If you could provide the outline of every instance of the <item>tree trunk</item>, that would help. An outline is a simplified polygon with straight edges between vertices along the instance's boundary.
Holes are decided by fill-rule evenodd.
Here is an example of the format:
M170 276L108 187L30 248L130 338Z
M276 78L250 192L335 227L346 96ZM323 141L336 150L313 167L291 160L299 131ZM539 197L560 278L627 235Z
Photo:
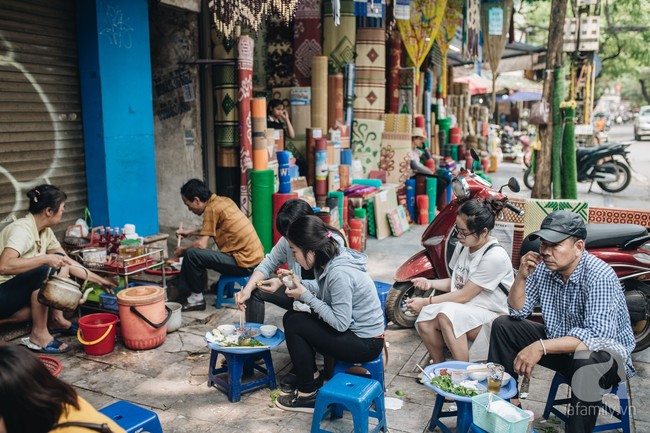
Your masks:
M639 81L641 88L642 94L646 102L650 104L650 96L647 89L646 84L644 79L639 79Z
M532 193L532 198L551 199L552 140L554 127L561 127L561 124L554 125L552 120L554 117L552 98L554 87L552 72L556 67L560 67L563 63L562 59L563 54L562 50L563 42L563 30L566 14L567 4L567 0L552 0L551 12L547 48L547 53L546 74L543 92L543 100L549 102L550 110L549 121L548 125L540 127L540 136L542 144L540 151L536 160L535 183Z

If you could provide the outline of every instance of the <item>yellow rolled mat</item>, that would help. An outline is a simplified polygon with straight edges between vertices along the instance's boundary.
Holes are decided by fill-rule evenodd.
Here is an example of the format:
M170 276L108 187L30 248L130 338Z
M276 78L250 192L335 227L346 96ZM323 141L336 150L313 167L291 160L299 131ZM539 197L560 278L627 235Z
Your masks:
M319 128L323 131L327 131L328 124L327 117L328 113L327 109L328 99L328 81L327 66L328 58L324 56L314 56L312 59L312 87L311 122L312 128Z
M253 170L264 170L268 169L268 153L266 147L261 149L253 149Z
M343 92L344 88L343 83L343 74L328 75L328 129L334 129L338 121L342 123L343 121L343 101L344 97Z

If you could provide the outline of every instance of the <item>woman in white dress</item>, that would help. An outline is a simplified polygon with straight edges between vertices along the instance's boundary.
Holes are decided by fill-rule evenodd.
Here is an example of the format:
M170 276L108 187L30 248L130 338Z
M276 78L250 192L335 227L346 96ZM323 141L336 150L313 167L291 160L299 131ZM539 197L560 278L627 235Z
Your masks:
M503 201L491 198L483 200L471 200L463 204L459 209L456 221L457 234L459 242L450 261L452 272L451 278L432 280L424 278L416 278L411 281L416 288L423 290L432 289L449 293L425 298L413 298L407 301L407 307L413 313L418 315L416 328L434 363L444 362L443 348L448 347L454 360L468 361L485 360L487 355L491 322L500 315L508 313L507 294L514 280L514 276L510 258L507 253L490 234L495 225L495 219L503 207Z

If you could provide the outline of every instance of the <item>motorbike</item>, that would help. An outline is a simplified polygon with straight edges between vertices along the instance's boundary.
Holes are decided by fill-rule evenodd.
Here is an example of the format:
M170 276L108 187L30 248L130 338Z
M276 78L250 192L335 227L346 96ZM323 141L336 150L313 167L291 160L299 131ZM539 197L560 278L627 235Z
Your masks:
M632 143L609 143L607 144L595 147L577 148L576 153L577 177L578 182L591 182L589 193L595 181L605 192L615 193L620 192L627 188L631 181L631 164L627 156L629 152L627 149ZM534 176L533 167L529 166L524 172L523 182L528 188L532 190L534 185Z
M421 291L412 285L411 280L416 277L435 278L448 278L451 274L448 264L458 242L455 224L458 209L464 201L472 198L479 199L490 197L495 197L504 201L505 207L514 212L523 215L523 211L507 201L507 196L501 192L506 185L514 192L518 192L520 188L516 178L510 178L508 184L501 187L499 191L492 189L489 183L468 169L464 169L452 182L452 188L456 198L447 205L432 221L423 234L421 240L424 250L411 257L397 269L394 284L387 295L386 304L386 313L389 320L401 327L413 327L417 317L407 310L405 301L412 297L421 297L428 296L430 291ZM473 157L478 160L476 153L472 148Z
M397 269L394 283L386 298L386 313L389 320L399 327L413 327L417 317L407 310L405 301L413 297L428 297L432 292L416 289L410 281L415 278L420 277L431 279L449 278L452 272L448 265L458 241L455 225L455 221L458 209L465 200L473 198L497 197L504 200L506 208L523 216L522 211L507 201L507 197L501 192L506 185L513 192L519 192L519 185L513 177L497 191L488 183L469 170L463 170L451 183L457 198L451 202L440 212L423 233L421 243L424 249L410 258ZM629 224L587 224L588 235L586 241L587 250L612 266L619 278L623 289L637 343L635 352L650 347L650 237L644 226ZM531 249L539 250L539 245L525 239L520 252L522 255ZM533 320L542 320L538 311L533 313Z

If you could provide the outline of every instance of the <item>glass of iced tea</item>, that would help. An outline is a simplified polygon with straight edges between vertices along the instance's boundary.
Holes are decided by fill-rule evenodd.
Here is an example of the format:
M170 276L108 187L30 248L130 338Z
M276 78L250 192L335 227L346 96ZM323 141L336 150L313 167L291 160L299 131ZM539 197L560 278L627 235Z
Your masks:
M500 392L503 376L505 370L503 366L499 364L492 363L488 363L487 366L488 371L487 382L488 388L488 392L498 395Z

